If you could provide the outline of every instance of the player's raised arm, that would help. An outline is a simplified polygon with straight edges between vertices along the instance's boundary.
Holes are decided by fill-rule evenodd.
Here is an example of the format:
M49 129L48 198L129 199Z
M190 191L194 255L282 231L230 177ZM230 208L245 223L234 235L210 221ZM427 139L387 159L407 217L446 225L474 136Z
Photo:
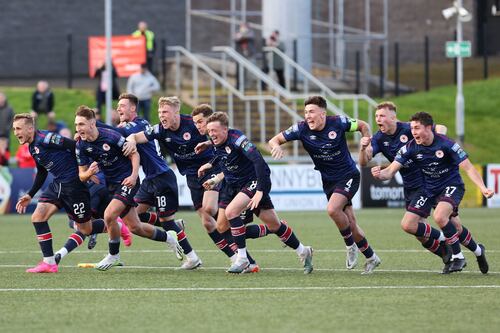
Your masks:
M397 161L393 161L389 166L383 169L382 170L380 166L376 166L371 169L372 174L374 178L382 180L388 180L392 178L401 168L403 165Z
M371 140L372 138L367 136L363 136L360 140L360 149L358 159L360 166L366 166L368 163L373 157L373 149L371 144Z
M273 158L277 160L282 158L284 156L284 152L282 148L281 149L281 145L287 142L287 141L282 133L280 132L271 139L268 142L271 149L271 154Z
M465 171L467 171L466 172L468 176L481 191L483 195L487 198L491 198L493 196L494 192L493 190L487 188L481 176L474 166L472 164L468 158L467 158L459 164L459 167Z
M357 127L356 128L354 123L352 123L350 132L357 131L361 133L363 137L369 137L371 136L371 132L370 127L366 122L359 119L356 119L355 122L357 125Z
M134 152L128 156L131 161L132 167L132 171L131 175L123 180L122 184L127 186L131 188L135 186L138 177L140 164L140 156L138 152Z

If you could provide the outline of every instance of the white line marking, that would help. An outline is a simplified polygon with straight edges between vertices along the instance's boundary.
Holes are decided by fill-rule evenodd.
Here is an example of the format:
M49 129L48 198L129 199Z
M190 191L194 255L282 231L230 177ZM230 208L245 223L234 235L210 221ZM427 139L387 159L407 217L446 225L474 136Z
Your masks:
M426 273L441 274L441 270L432 270L418 269L414 270L406 269L376 269L376 272L399 273ZM178 266L129 266L125 265L125 266L116 267L112 269L135 269L142 270L140 269L149 270L177 270L181 271ZM303 268L299 267L295 268L289 267L261 267L261 271L303 271ZM348 273L349 271L344 268L314 268L314 271L323 272L343 272ZM0 265L0 268L27 268L32 267L32 265L10 264ZM221 270L226 271L229 267L224 267L210 266L212 267L203 266L196 270L212 270L217 271ZM479 271L463 271L456 274L475 274L482 275ZM81 269L75 265L59 265L59 267L66 269L72 269L76 268ZM500 274L500 272L494 272L490 271L487 275L493 275ZM355 269L351 272L361 272L363 269Z
M306 287L302 286L296 287L235 287L231 288L227 287L215 288L208 287L182 288L97 288L13 288L0 288L0 292L66 292L70 291L79 292L85 291L94 292L106 292L141 291L155 291L170 292L217 291L297 291L322 291L326 290L337 291L362 290L398 289L496 289L500 288L500 285L476 285L458 286L454 285L450 286L442 285L423 285L413 286L356 286L344 287L340 286L336 287Z

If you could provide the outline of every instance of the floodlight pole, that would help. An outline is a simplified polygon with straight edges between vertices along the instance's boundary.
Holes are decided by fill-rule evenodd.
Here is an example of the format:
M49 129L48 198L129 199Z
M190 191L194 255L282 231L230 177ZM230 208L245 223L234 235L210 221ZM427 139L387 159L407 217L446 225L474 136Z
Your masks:
M458 141L462 144L464 143L464 105L465 103L463 93L463 57L459 54L457 58L457 83L456 108L456 133ZM462 38L462 22L458 11L456 15L457 19L457 23L456 27L457 33L457 43L461 46ZM462 0L457 0L457 9L462 7Z
M112 110L112 94L113 90L112 79L112 73L113 69L112 64L111 46L112 24L112 0L105 0L105 28L106 50L106 56L105 60L106 68L106 77L105 79L107 83L106 96L106 123L111 126Z

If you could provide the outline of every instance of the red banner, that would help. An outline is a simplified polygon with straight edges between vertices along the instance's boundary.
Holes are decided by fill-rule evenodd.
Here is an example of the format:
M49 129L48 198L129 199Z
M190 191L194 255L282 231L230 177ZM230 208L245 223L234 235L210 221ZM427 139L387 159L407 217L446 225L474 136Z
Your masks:
M140 65L146 62L146 54L145 39L143 36L137 37L128 36L114 36L111 41L112 55L112 61L119 77L128 77L140 70ZM106 41L105 37L89 37L88 43L89 55L89 76L94 77L95 71L105 62L106 46Z

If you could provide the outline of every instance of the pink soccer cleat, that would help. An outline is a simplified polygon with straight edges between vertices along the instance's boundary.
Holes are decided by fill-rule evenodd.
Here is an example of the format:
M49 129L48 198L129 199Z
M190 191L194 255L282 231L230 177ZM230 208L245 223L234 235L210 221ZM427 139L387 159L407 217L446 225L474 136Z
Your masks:
M124 245L128 247L131 246L132 242L132 235L130 231L126 225L122 220L121 218L118 218L118 222L122 223L121 224L120 235L123 240Z
M57 273L58 271L58 265L56 264L48 264L42 261L36 266L32 268L27 269L26 272L31 273Z

